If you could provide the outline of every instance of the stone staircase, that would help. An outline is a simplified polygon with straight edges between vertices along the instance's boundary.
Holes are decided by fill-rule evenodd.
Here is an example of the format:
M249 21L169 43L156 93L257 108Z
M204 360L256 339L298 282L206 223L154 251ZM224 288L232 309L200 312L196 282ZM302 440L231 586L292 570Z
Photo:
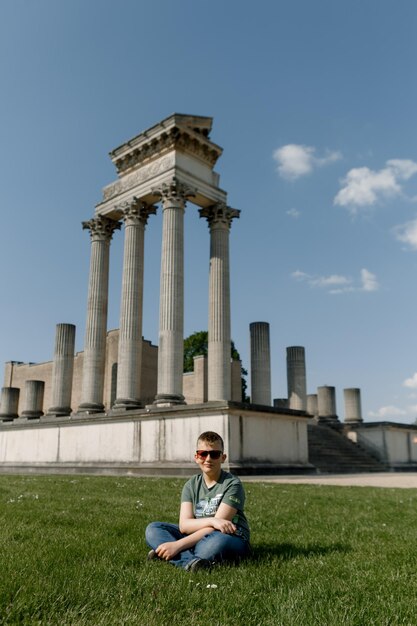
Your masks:
M352 473L369 472L388 471L386 465L360 446L349 439L340 431L330 426L322 424L308 424L308 439L309 461L316 468L319 473Z

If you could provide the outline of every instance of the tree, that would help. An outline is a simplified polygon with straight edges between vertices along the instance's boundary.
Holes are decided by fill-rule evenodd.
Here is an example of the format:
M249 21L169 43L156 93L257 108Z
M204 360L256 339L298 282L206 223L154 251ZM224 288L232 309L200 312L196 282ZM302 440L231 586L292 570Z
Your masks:
M202 355L207 356L208 350L208 331L197 331L184 339L184 372L192 372L194 368L194 363L193 361L194 357Z
M202 355L207 356L208 350L208 331L198 331L188 336L184 341L184 372L192 372L194 368L194 357ZM247 384L245 377L246 377L248 373L246 369L242 367L242 398L245 402L249 400L246 394ZM234 359L240 360L240 355L235 346L233 340L231 343L231 358Z

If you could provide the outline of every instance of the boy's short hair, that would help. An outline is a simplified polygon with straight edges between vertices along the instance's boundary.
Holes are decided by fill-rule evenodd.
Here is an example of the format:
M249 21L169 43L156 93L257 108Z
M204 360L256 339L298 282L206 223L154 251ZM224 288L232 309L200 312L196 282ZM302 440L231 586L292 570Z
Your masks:
M213 431L205 431L198 437L197 442L197 446L198 448L198 443L199 441L203 441L211 445L215 443L220 443L223 452L224 448L224 443L222 437L217 433Z

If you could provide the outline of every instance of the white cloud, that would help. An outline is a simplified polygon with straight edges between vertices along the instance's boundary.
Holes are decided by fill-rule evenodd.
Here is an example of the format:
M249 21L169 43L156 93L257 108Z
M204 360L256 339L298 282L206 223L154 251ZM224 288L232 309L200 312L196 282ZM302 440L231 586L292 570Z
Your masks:
M299 177L310 173L313 168L313 160L314 148L295 144L288 144L274 151L273 158L278 162L278 173L284 178L291 179L295 179Z
M280 176L286 179L293 180L311 173L315 167L321 167L340 159L342 153L335 151L326 151L324 157L317 157L315 154L316 150L314 147L296 144L287 144L275 150L272 156L278 165L277 170Z
M291 276L296 279L299 280L301 280L309 278L309 274L306 273L299 270L295 270L297 271L292 272Z
M403 159L392 159L387 161L387 165L395 174L399 179L407 180L417 173L417 164L411 160Z
M355 286L353 279L347 276L335 274L324 276L309 274L300 270L294 271L290 276L299 281L305 281L311 288L319 288L327 290L331 294L338 294L356 291L375 291L380 288L375 275L366 269L361 269L360 282Z
M370 417L383 419L403 416L407 415L407 411L394 406L390 405L388 406L384 406L380 407L377 411L369 411L368 415Z
M362 291L376 291L379 289L379 285L375 275L368 270L364 268L361 271Z
M301 215L300 211L294 208L292 208L288 210L287 209L286 214L289 216L295 219L297 219Z
M395 226L394 233L398 240L406 244L413 249L417 251L417 218L410 221L396 227Z
M406 159L391 159L386 162L386 166L382 169L377 171L372 170L367 167L355 168L351 169L342 181L342 187L334 199L334 204L346 207L353 213L357 213L358 207L372 206L385 198L399 195L403 192L399 181L406 181L417 173L417 163Z
M339 160L342 158L342 153L339 151L331 151L327 149L326 149L324 157L316 157L315 160L315 164L319 166L324 166L330 164Z
M366 167L351 169L342 182L344 186L338 193L334 199L334 203L341 206L363 206L376 204L379 196L395 195L400 192L400 187L397 183L394 175L392 171L387 169L375 172Z
M410 378L408 378L401 384L405 387L410 388L417 388L417 372L413 374L414 375Z
M311 278L310 283L311 285L323 288L332 286L336 286L347 285L351 283L351 279L340 275L334 274L329 276L320 276L316 278Z

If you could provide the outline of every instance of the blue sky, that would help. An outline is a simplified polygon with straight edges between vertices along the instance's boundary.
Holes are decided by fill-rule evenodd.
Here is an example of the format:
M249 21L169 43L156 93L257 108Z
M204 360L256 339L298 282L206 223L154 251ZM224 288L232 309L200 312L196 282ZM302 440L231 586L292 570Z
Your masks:
M266 320L271 325L272 397L286 396L285 347L302 344L306 350L308 393L325 384L337 387L337 411L343 419L343 387L361 387L364 419L412 422L417 418L417 95L415 61L417 57L417 3L413 0L264 0L209 0L3 0L0 6L0 204L1 208L0 253L2 280L0 318L0 360L43 361L52 359L56 323L67 322L77 324L76 350L83 349L90 243L80 224L92 216L103 187L117 177L107 152L174 112L213 116L212 139L225 149L216 167L230 205L241 210L241 218L233 222L231 233L232 335L245 365L249 370L249 323ZM207 327L209 233L193 204L186 211L186 334ZM161 211L147 223L145 260L144 336L157 344ZM118 327L123 236L116 232L112 246L108 328Z

